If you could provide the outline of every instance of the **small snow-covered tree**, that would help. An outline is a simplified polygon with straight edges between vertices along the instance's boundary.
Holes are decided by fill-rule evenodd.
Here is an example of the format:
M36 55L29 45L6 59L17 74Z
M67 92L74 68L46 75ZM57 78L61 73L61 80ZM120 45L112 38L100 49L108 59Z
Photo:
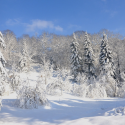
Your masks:
M77 96L86 97L86 84L83 84L79 85L75 83L74 82L72 89L72 94L76 95Z
M79 43L78 43L74 32L73 34L73 39L71 45L70 44L71 50L71 54L72 52L71 59L71 66L72 74L74 77L75 79L77 77L78 73L82 73L82 69L81 58L78 51Z
M48 99L46 97L44 89L42 88L40 84L37 84L35 88L28 85L24 85L22 88L21 87L19 91L17 91L18 96L18 100L16 101L16 105L21 108L30 109L34 108L38 108L38 106L43 105L49 105Z
M105 34L103 34L103 39L101 43L101 49L99 61L101 66L100 72L101 70L100 74L102 83L104 83L106 88L107 94L109 96L116 96L116 91L117 87L116 83L117 85L116 80L115 69L114 65L112 52L108 44L108 42L107 35Z
M13 90L19 89L18 88L21 82L19 74L16 72L14 72L13 75L12 74L10 80L11 78L11 86Z
M47 85L49 80L50 82L51 80L53 75L53 71L54 71L52 67L52 64L51 66L49 59L47 62L44 55L43 64L41 67L41 77L40 75L41 80L45 83L43 84ZM39 80L40 80L40 79L39 78Z
M84 69L87 76L89 80L93 77L94 79L95 75L94 60L94 55L90 40L89 39L87 32L85 32L85 36L84 47L84 61L85 65Z
M22 54L21 58L19 62L19 65L22 71L28 71L29 69L30 63L30 59L29 55L27 51L27 46L25 38L23 41L23 47Z
M0 96L7 95L11 94L10 93L10 85L8 81L7 77L3 76L0 76Z

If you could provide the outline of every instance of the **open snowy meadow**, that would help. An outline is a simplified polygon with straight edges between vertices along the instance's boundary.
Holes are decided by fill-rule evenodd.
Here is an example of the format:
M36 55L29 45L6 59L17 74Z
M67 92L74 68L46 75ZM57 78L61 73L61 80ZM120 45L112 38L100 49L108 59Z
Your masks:
M39 106L38 108L32 109L23 109L15 106L15 103L17 98L17 94L14 92L9 95L2 96L2 105L3 105L0 112L0 125L84 125L82 124L89 125L124 125L125 123L125 99L123 98L115 98L95 99L87 99L89 98L78 97L74 95L66 93L64 93L61 95L54 95L56 96L47 95L47 97L49 101L49 105L45 106ZM30 72L29 74L25 73L21 74L21 78L26 79L28 75L29 77L29 81L32 86L34 83L38 78L39 77L39 73L34 72Z

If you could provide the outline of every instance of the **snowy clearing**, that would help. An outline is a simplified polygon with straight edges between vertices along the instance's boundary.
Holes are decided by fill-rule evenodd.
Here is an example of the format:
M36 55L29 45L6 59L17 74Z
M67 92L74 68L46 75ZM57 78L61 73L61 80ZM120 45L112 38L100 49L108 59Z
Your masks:
M2 105L3 105L0 112L0 125L60 125L84 125L82 124L89 125L108 125L106 124L113 125L124 125L125 123L125 116L124 111L123 109L125 105L125 99L123 98L115 98L95 99L91 99L79 97L69 94L63 92L63 96L53 96L47 95L47 99L49 100L50 106L39 106L38 109L22 109L15 106L15 102L17 98L17 94L14 92L15 93L11 93L8 97L8 95L2 97ZM25 73L20 74L20 75L22 79L27 79L27 75L28 77L30 82L31 83L29 84L34 86L40 74L36 72L31 72L27 74ZM121 107L123 108L119 108L120 107Z
M107 124L112 125L116 124L120 125L124 125L125 123L125 115L122 113L118 113L121 114L116 116L116 115L117 114L112 111L113 109L121 106L124 107L125 101L125 99L114 98L100 99L85 99L74 96L67 94L63 94L63 96L47 96L50 102L50 106L42 106L37 108L39 109L25 109L15 108L14 103L16 98L16 94L14 94L14 93L9 96L4 96L2 101L3 105L3 106L0 113L0 124L5 125L53 125L57 124L64 125L84 125L82 124L89 125L105 125Z

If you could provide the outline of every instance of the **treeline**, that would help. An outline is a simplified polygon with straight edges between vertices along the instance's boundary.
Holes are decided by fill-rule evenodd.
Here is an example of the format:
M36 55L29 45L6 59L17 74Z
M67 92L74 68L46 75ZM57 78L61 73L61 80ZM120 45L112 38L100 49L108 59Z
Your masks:
M5 51L2 51L7 62L6 66L9 67L13 65L18 65L20 59L22 55L23 46L24 40L25 42L27 47L26 48L29 56L32 60L31 64L32 63L39 63L43 64L43 58L45 55L45 59L48 60L55 65L60 68L65 68L70 69L71 65L70 63L71 51L70 46L72 42L73 36L74 35L67 35L67 36L52 34L53 33L43 32L41 35L37 36L38 35L30 36L26 34L27 35L22 35L22 37L18 38L16 36L13 32L9 30L2 31L6 47ZM125 48L124 50L125 44L125 40L122 35L108 31L108 30L105 29L100 31L99 32L94 34L89 34L88 32L89 39L90 39L94 54L95 55L94 60L94 64L96 68L96 74L99 74L100 65L99 61L100 47L102 39L103 33L105 33L106 34L108 38L108 42L111 49L112 49L114 62L115 65L118 73L124 71L125 61L124 54L125 56ZM85 32L83 31L76 31L75 33L74 31L78 44L79 42L79 52L80 56L84 58L83 55L84 55L84 51L83 47L85 38Z

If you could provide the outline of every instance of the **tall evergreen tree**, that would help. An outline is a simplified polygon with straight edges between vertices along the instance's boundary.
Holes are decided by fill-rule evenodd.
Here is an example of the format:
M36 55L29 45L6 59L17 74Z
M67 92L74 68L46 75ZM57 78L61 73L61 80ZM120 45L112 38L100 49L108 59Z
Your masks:
M73 39L71 45L70 44L71 50L71 54L72 52L71 59L71 64L72 76L73 74L75 79L76 78L78 74L78 73L82 73L82 69L81 60L81 56L80 58L78 50L79 44L80 43L78 43L74 32L73 34Z
M95 77L94 59L94 56L93 51L90 40L89 39L87 32L85 32L85 36L84 47L84 61L85 65L84 69L86 74L89 80L90 79Z
M0 51L0 70L1 74L5 74L6 75L5 65L6 61L4 58L2 53ZM5 48L5 42L4 42L2 33L0 31L0 46L1 48Z
M105 84L109 84L107 85L106 86L108 96L115 96L116 92L116 87L117 89L116 82L116 78L115 67L114 65L112 52L108 44L108 42L107 35L105 34L103 34L103 39L101 43L101 49L99 61L101 66L100 73L101 76L104 76ZM110 90L111 88L111 92Z
M101 49L99 61L101 66L101 73L103 74L107 74L107 72L109 76L110 75L115 78L115 72L113 58L112 52L108 44L108 41L106 33L105 35L104 33L103 38L101 45Z

